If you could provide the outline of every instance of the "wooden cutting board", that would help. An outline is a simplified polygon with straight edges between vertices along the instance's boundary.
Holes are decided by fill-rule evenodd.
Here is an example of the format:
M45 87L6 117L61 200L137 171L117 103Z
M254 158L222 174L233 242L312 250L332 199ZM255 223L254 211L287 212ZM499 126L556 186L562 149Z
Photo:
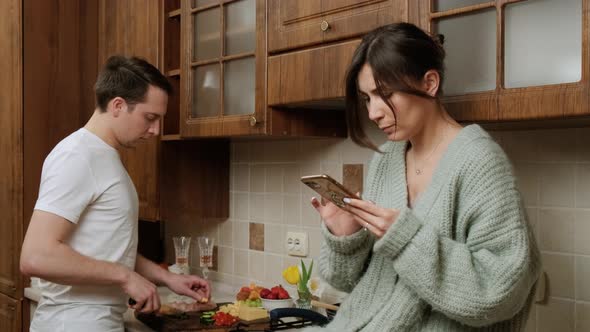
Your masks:
M233 330L235 330L235 325L230 327L219 327L212 325L201 325L200 320L201 312L190 312L180 315L161 315L140 313L136 311L135 315L137 319L155 331L169 332L188 331L226 332ZM269 326L268 318L263 320L248 322L243 321L239 322L242 324L241 328L246 331L255 330L263 330L270 327Z

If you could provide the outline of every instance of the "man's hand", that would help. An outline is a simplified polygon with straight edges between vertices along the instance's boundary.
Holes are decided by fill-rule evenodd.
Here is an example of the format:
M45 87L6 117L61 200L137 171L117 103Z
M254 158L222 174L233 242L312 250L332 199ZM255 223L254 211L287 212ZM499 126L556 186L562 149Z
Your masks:
M130 307L144 313L150 313L159 310L160 306L160 299L155 285L137 273L130 270L128 277L122 287L125 293L129 295L130 298L134 300L134 304L130 305Z
M170 273L166 281L166 285L174 292L180 295L188 296L196 300L197 302L204 303L208 302L211 294L210 289L210 284L205 280L199 277L192 275L181 275Z

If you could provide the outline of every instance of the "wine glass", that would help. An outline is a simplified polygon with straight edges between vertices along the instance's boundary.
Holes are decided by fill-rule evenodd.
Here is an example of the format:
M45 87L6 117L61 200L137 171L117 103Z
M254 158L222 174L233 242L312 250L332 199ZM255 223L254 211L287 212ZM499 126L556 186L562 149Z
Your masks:
M202 237L198 237L199 252L200 258L200 266L202 269L204 279L208 279L209 268L213 266L213 255L214 239L204 236L200 236Z
M174 249L175 249L176 263L177 267L183 271L183 274L188 274L189 268L189 254L191 239L191 237L185 236L179 236L173 237Z

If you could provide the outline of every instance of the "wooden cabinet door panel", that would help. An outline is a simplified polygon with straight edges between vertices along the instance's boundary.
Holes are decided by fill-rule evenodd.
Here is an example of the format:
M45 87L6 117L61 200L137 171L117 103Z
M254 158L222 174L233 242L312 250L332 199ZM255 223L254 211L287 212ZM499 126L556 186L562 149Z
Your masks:
M15 297L19 296L17 292L20 278L19 265L20 247L22 239L23 165L23 139L22 124L23 118L22 95L22 59L21 55L22 47L22 9L20 0L0 1L0 10L5 16L0 22L0 71L3 75L0 75L0 153L4 161L0 164L0 227L0 254L0 292ZM4 323L0 323L0 331L12 331L1 328ZM2 312L2 316L6 316L7 313ZM0 317L0 321L5 319Z
M100 0L99 9L99 61L101 65L112 55L138 56L144 58L153 65L158 66L159 62L159 3L155 1L129 0L124 1L112 0ZM139 200L139 218L146 220L159 220L158 164L159 144L159 139L154 138L140 143L133 149L121 149L121 158L135 185Z
M268 102L269 106L312 102L329 99L340 98L344 96L344 80L346 72L354 51L360 42L358 39L349 42L276 56L269 57L268 86Z
M21 332L21 310L22 302L11 298L0 293L0 331L7 332Z
M273 52L312 45L361 35L379 26L402 20L407 20L407 12L405 2L397 0L368 0L364 1L342 0L270 0L269 5L269 28L268 39L269 51Z

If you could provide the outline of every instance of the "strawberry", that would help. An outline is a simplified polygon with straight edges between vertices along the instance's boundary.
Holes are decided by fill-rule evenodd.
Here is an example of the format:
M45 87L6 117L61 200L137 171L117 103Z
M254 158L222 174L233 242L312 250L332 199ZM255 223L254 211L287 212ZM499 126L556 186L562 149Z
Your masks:
M273 300L278 298L276 294L274 293L270 293L268 294L266 299L273 299Z
M272 293L271 292L269 289L263 288L260 292L260 297L263 298L267 298L268 294Z
M288 293L284 288L280 288L278 294L278 298L281 299L286 299L290 298L289 294Z
M245 286L241 288L240 291L241 292L245 292L249 293L251 291L250 287Z
M271 288L271 292L276 295L280 294L279 293L279 290L283 287L281 286L276 286Z

